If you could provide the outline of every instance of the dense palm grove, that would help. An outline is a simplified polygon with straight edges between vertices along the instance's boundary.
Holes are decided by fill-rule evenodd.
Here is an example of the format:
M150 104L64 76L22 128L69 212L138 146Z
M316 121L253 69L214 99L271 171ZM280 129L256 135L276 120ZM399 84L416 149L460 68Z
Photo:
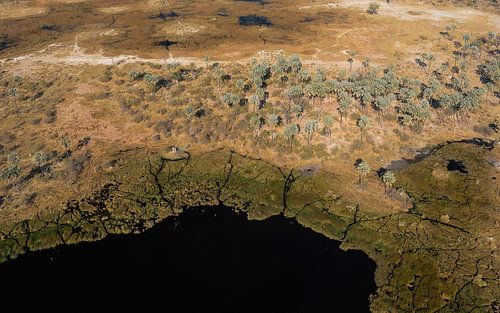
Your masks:
M329 143L336 137L332 127L337 123L341 128L355 124L359 130L359 138L355 144L364 146L371 123L397 120L401 126L419 132L429 123L438 123L451 118L461 120L480 109L485 98L497 100L500 75L500 58L498 54L498 37L493 33L473 38L468 34L459 35L455 25L448 25L441 34L455 48L449 60L442 60L430 53L422 53L413 68L399 69L391 64L383 69L365 59L360 67L353 70L352 63L357 53L350 51L345 70L328 71L319 66L305 66L297 54L289 57L279 53L251 61L250 66L239 64L226 65L213 62L206 56L204 67L189 66L185 68L170 62L163 68L155 63L147 66L153 70L135 69L126 74L118 70L114 74L109 67L96 80L108 83L115 75L121 77L128 76L128 82L122 85L124 92L95 94L93 100L116 100L136 123L145 123L157 133L155 140L175 134L187 134L194 143L208 143L223 140L235 141L244 136L256 146L288 151L314 150L312 146L317 143L315 150L325 150L325 142ZM3 81L3 92L8 104L33 98L30 93L50 88L51 82L32 82L17 76ZM9 180L21 175L21 158L14 150L6 154L2 177ZM43 151L32 151L34 168L44 170L47 157ZM71 141L65 136L60 137L62 156L71 149ZM154 103L161 120L155 122L151 108ZM496 125L497 120L483 122ZM318 132L326 138L318 140ZM311 149L299 149L304 144ZM167 108L162 100L166 98Z
M167 97L169 103L175 105L186 105L183 112L175 113L187 116L187 130L195 142L208 142L227 139L234 140L239 135L250 131L253 135L253 144L287 150L305 143L310 147L319 132L330 142L335 135L331 129L336 122L341 126L355 124L359 129L359 145L363 144L363 135L373 122L397 120L401 126L419 133L429 123L439 123L450 118L461 121L480 109L484 99L498 99L499 65L497 37L493 32L473 39L470 34L456 35L456 25L448 25L441 34L454 48L452 57L447 60L438 60L432 53L422 53L414 68L401 68L391 65L383 69L370 63L369 59L363 60L361 67L353 71L352 66L356 53L349 52L349 70L328 71L320 66L305 66L298 55L287 57L280 52L251 62L250 68L240 65L227 66L217 63L211 63L206 56L204 69L183 69L174 63L167 66L171 73L166 78L143 72L132 71L130 75L135 80L144 80L155 92L172 82L177 85ZM217 121L210 118L222 112ZM175 124L172 120L166 123L170 125ZM223 116L229 115L225 123ZM228 131L220 132L221 127ZM496 124L495 120L486 122ZM202 82L197 84L189 81Z

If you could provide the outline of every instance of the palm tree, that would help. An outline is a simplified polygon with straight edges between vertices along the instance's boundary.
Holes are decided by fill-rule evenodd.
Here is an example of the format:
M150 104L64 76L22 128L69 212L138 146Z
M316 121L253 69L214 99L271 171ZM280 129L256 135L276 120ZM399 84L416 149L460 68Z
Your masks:
M246 87L246 84L244 80L242 79L238 79L235 83L236 88L241 91L244 92Z
M391 171L385 171L383 175L382 176L382 180L384 184L385 189L385 193L387 193L387 187L391 187L395 184L396 180L396 178L393 172Z
M333 117L330 115L325 115L323 118L322 122L325 129L328 135L329 139L331 139L332 130L331 129L333 125L334 121Z
M349 64L349 71L352 72L352 70L354 59L351 57L350 56L347 60L347 61Z
M358 53L354 51L350 51L348 52L349 58L348 57L347 61L350 65L350 72L352 72L352 68L354 60L354 58L357 54Z
M207 55L203 57L203 60L205 63L206 68L208 69L210 60L210 57Z
M363 131L369 124L369 120L368 116L363 115L359 117L357 121L357 125L360 129L360 138L362 142L363 140Z
M339 95L339 106L338 110L340 114L340 122L342 125L343 118L345 118L350 107L352 102L351 98L349 97L347 93L345 93L345 98L344 96L340 97Z
M465 45L467 45L471 39L471 38L470 34L466 33L464 33L462 37Z
M452 35L454 35L454 33L458 26L455 24L448 24L450 25L446 25L445 28L446 32L448 32L448 35L451 31ZM451 39L453 38L449 37L450 40L453 40Z
M271 66L265 61L263 62L254 64L254 65L251 71L251 77L253 81L256 88L258 87L262 87L263 86L265 81L271 76Z
M273 141L276 135L276 128L279 124L280 122L280 117L276 114L269 114L267 119L268 123L272 128L272 133L271 138Z
M221 100L222 103L231 107L236 105L239 104L240 100L240 98L238 95L231 93L225 93Z
M307 69L303 68L298 72L298 75L299 79L302 83L306 83L311 80L311 77Z
M253 94L250 98L250 102L256 110L257 112L260 108L261 102L261 100L257 94Z
M265 123L264 118L258 115L251 115L249 121L251 126L253 130L257 129L257 136L261 136L260 135L261 130ZM255 135L255 132L254 133Z
M391 103L391 99L389 96L383 97L385 96L378 96L373 103L373 108L378 112L383 112L388 108L389 108Z
M299 56L295 54L291 56L289 60L289 63L293 72L298 74L302 67L302 63Z
M223 84L226 75L223 70L219 67L218 68L217 66L213 72L214 76L215 75L217 83L218 90L220 91L222 87L222 82Z
M304 95L304 92L301 87L297 85L294 85L290 87L284 92L284 96L290 101L292 101L298 99Z
M428 73L429 75L432 71L432 64L435 60L435 58L434 54L430 53L428 56L429 65L428 66Z
M326 91L325 84L326 83L322 82L315 81L305 86L304 91L304 92L307 96L313 100L313 105L314 105L316 101L314 100L319 99L323 99L326 95Z
M487 37L489 41L493 41L494 38L495 40L496 34L496 33L492 31L491 31L487 33Z
M370 60L369 58L365 58L362 63L362 65L364 68L368 68L370 64Z
M371 168L367 162L363 160L359 160L356 164L356 171L358 172L359 178L359 183L362 183L362 179L371 172Z
M33 161L35 165L37 168L41 168L45 165L47 161L45 155L42 153L44 152L38 151L33 157Z
M283 131L283 135L289 140L290 144L290 148L292 148L293 140L298 133L299 132L299 128L297 124L290 124L286 125L284 130Z
M8 166L2 173L1 178L10 179L14 177L18 177L20 175L21 171L19 165L21 160L17 152L12 152L8 154L7 158L7 162Z
M421 58L422 56L423 61L427 61L428 62L427 67L427 73L430 74L432 66L432 62L436 59L435 58L434 54L430 53L422 53Z
M64 153L66 157L69 157L69 153L70 153L69 149L70 145L70 140L67 136L63 136L61 139L61 145L64 147L65 151Z
M312 138L313 135L317 128L318 122L315 120L308 120L305 124L304 129L307 135L307 138L308 146L310 146Z

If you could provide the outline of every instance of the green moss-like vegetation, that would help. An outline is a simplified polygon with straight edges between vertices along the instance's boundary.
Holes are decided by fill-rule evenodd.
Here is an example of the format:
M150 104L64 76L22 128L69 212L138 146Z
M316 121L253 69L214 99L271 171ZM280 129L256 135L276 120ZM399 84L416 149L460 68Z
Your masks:
M249 218L262 219L278 214L283 214L330 238L342 241L342 247L346 249L362 249L378 263L376 278L379 290L372 300L372 310L384 311L390 308L398 311L437 310L454 313L457 307L470 309L493 299L499 295L498 272L491 247L479 237L483 233L472 225L460 223L475 211L474 218L487 216L486 205L494 200L487 194L486 181L478 185L475 180L487 177L491 168L485 160L489 151L484 148L464 143L452 143L444 146L422 160L396 172L398 187L403 187L411 197L414 207L409 211L381 213L364 210L359 204L347 202L341 195L349 183L342 178L317 167L287 169L225 149L194 156L184 152L139 153L124 161L109 177L109 182L92 196L68 201L64 209L37 219L9 225L1 225L0 261L5 261L27 251L50 248L58 245L99 240L110 234L140 233L166 218L194 206L226 205L247 213ZM448 159L461 160L467 166L468 174L448 172L446 168ZM448 206L443 207L442 194L449 198ZM488 220L479 220L478 227L487 226ZM473 203L473 208L465 209L464 203ZM443 180L448 175L456 175L448 182ZM445 210L451 219L442 219Z

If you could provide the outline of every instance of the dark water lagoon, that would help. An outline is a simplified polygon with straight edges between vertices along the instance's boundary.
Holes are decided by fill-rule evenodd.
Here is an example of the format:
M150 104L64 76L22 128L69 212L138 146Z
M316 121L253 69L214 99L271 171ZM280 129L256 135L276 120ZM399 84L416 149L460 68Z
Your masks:
M0 291L3 306L12 301L18 309L33 307L39 312L252 312L266 313L287 312L369 312L368 296L376 289L374 281L375 263L364 253L357 251L341 251L338 243L279 215L263 221L247 221L245 214L238 214L227 207L190 209L175 218L169 218L143 234L133 235L111 236L101 241L61 247L49 250L29 253L9 262L0 265Z

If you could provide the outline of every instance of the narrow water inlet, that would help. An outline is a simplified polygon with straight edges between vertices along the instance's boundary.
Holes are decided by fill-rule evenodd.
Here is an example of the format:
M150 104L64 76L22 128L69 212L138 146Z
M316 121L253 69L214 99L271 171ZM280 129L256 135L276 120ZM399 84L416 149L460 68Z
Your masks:
M29 294L31 303L40 311L63 312L68 310L82 312L257 312L334 312L344 307L351 312L369 312L369 294L375 293L374 273L376 264L363 252L341 250L338 243L281 216L275 216L263 221L248 221L245 214L237 214L228 207L189 209L177 217L168 219L141 235L111 236L99 242L81 244L26 254L15 260L0 265L1 291L5 300L20 294ZM57 301L46 301L56 297Z

